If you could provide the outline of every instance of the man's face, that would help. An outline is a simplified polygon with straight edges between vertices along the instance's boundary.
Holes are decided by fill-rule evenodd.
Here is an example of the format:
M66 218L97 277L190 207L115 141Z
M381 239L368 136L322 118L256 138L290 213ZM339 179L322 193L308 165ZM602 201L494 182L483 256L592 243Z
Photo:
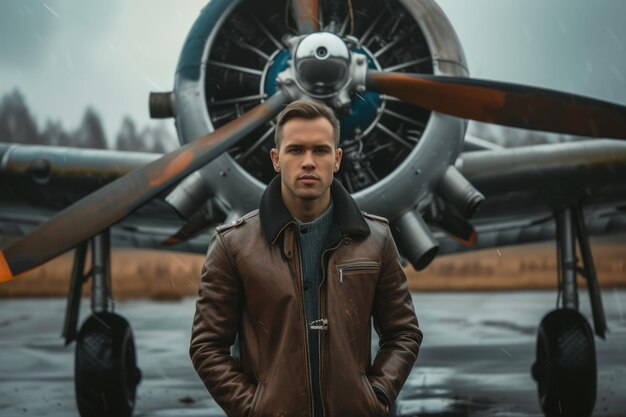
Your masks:
M294 199L313 200L318 199L328 193L333 179L333 175L339 168L343 150L335 147L332 124L326 119L321 117L316 119L293 118L287 121L282 127L282 138L279 149L271 149L271 156L275 171L280 172L283 185L283 190L287 192L286 198Z

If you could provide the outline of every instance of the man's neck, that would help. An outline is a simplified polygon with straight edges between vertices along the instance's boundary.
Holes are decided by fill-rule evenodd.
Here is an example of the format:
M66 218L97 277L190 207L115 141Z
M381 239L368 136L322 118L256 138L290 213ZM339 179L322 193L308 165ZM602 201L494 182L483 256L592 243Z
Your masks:
M308 200L296 198L292 195L287 195L288 191L281 188L281 193L283 200L283 202L291 215L303 222L307 223L315 220L324 213L325 210L329 207L331 199L329 190L323 195L320 198Z

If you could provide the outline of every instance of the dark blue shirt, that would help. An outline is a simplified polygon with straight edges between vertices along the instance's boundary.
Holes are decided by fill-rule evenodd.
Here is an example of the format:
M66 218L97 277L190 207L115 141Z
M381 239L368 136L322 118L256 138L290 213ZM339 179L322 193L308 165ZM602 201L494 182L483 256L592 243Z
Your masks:
M306 324L309 334L309 361L310 365L315 413L316 417L322 415L322 409L320 393L319 370L319 352L320 330L309 330L310 322L323 318L319 314L319 293L323 275L322 254L327 237L333 221L333 201L320 217L309 223L299 223L297 227L300 253L302 277L302 284L306 317Z

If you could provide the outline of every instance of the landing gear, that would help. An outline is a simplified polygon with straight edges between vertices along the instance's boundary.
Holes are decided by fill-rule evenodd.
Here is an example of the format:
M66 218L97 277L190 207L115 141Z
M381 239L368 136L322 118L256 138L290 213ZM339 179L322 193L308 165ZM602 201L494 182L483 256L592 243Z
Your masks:
M128 417L132 415L136 396L136 388L141 378L141 373L136 364L136 354L131 326L124 318L112 312L113 308L111 293L110 266L110 236L108 230L92 238L92 268L87 274L83 273L87 250L87 243L81 244L76 251L63 334L67 344L76 339L75 364L75 389L77 404L81 417ZM76 334L79 304L82 286L90 276L92 280L92 313L82 325L80 331Z
M561 210L555 214L557 226L557 248L559 279L559 291L562 296L562 307L547 314L542 320L539 327L536 352L537 360L532 369L532 376L537 381L540 406L547 417L565 416L578 417L590 417L595 404L597 385L597 367L593 332L586 319L578 311L578 290L575 274L579 273L586 278L590 296L596 334L604 339L607 328L601 298L581 209L578 206ZM583 263L583 268L577 268L575 241L578 240Z

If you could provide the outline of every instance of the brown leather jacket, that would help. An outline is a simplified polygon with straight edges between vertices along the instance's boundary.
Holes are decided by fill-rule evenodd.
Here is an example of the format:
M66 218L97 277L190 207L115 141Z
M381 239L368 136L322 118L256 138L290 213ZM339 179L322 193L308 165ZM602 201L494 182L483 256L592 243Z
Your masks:
M190 354L196 370L212 396L229 416L255 417L266 416L313 416L313 401L308 356L308 333L304 318L304 306L299 254L293 219L280 199L280 180L273 180L265 192L259 209L228 225L219 227L203 268L192 332ZM320 389L324 413L325 417L378 416L386 415L387 407L379 398L390 404L394 401L411 370L416 359L422 338L403 271L398 261L398 254L386 220L360 212L349 194L336 180L331 188L334 207L334 220L322 258L324 275L320 293L320 314L326 319L320 331ZM371 316L380 338L378 353L372 363L370 358ZM230 347L236 343L239 351L238 360L231 355Z

